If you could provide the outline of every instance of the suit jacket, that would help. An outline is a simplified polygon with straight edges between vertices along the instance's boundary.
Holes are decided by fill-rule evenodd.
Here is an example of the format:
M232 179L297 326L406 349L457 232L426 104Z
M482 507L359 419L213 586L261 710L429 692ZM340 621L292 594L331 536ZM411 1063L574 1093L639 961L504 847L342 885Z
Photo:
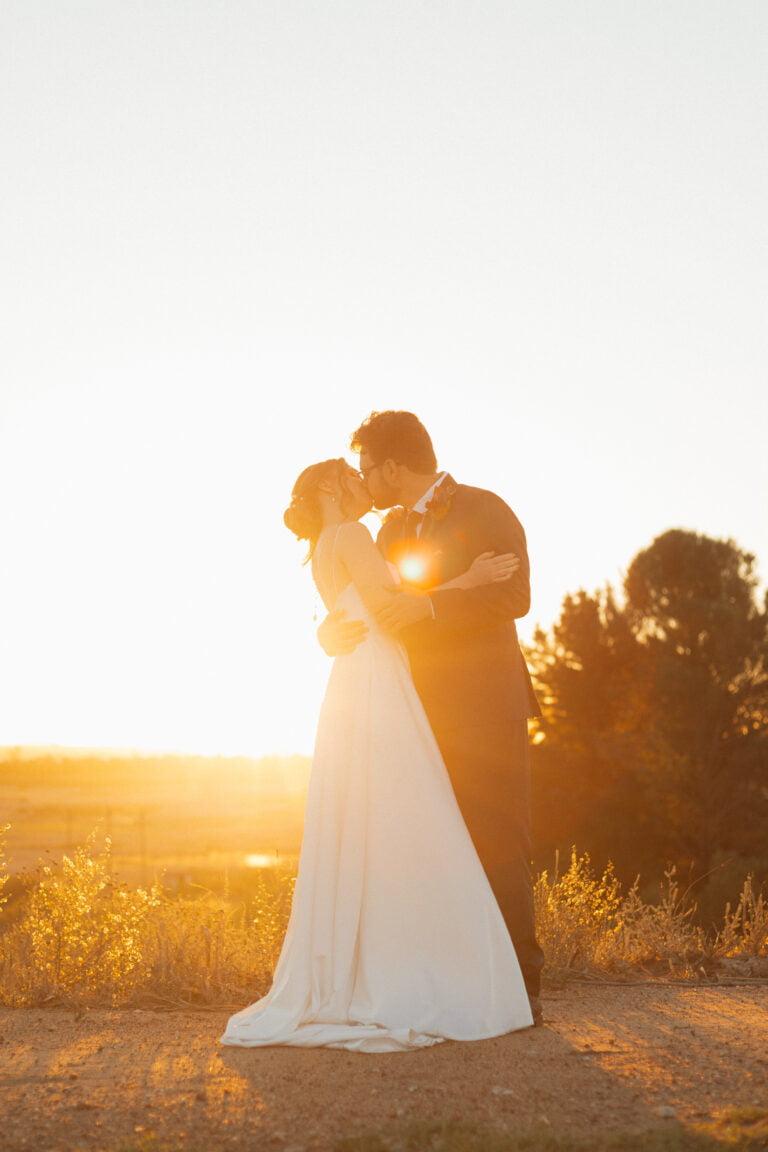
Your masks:
M436 735L467 726L486 727L542 714L518 640L515 619L526 615L530 606L530 572L524 528L510 507L494 492L457 483L448 474L435 492L422 524L420 537L408 536L405 509L395 509L384 522L376 541L385 558L398 564L406 582L428 590L464 572L480 553L493 550L497 553L515 552L522 564L509 580L470 589L446 589L430 593L436 617L399 630L399 636L407 650L414 682Z

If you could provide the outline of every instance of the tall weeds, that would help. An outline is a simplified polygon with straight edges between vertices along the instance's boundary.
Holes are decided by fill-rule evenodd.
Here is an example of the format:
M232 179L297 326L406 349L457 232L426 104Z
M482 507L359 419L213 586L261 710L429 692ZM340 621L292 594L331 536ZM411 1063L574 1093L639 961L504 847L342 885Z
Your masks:
M233 904L226 886L222 895L202 887L200 897L170 897L157 879L149 888L130 889L111 880L111 841L107 835L102 852L94 854L94 833L57 867L40 866L38 880L22 898L13 918L6 915L8 871L3 852L9 824L0 826L0 1003L11 1006L50 1004L109 1006L189 1005L235 1010L267 992L288 923L296 877L290 865L257 871L247 900ZM610 862L599 878L593 872L588 853L579 856L573 846L568 869L560 876L558 857L553 878L544 870L535 878L534 895L538 937L546 955L545 980L552 984L575 978L592 979L612 974L621 979L667 976L688 979L726 975L768 976L768 911L762 892L755 892L751 873L747 878L735 910L727 904L722 928L712 937L690 921L695 907L680 895L674 868L667 869L657 904L644 903L638 893L638 880L624 896Z
M736 909L732 913L730 902L726 905L723 928L718 932L715 948L718 954L726 959L732 969L749 974L761 974L766 967L761 961L768 953L768 909L762 892L755 893L751 872L745 880Z

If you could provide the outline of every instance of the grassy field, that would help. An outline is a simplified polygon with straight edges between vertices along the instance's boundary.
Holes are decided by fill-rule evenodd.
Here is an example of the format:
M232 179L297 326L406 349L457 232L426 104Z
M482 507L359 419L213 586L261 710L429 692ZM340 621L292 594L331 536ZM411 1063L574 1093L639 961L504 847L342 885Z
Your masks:
M147 884L155 874L165 869L166 885L176 889L188 880L222 885L226 871L256 867L259 856L275 859L296 857L300 847L310 763L306 757L250 759L167 756L155 757L15 756L0 753L0 819L11 824L7 847L14 873L35 866L41 856L69 854L96 828L111 839L111 867L125 881Z
M235 1007L269 986L289 915L302 831L309 765L305 759L115 758L6 756L0 759L0 796L4 823L0 827L0 1003L15 1007L46 1003L108 1005L172 1004ZM609 864L597 875L587 855L571 847L570 858L538 872L535 884L537 931L546 955L545 979L552 987L572 978L719 980L768 976L768 908L763 894L746 875L738 902L724 908L720 924L708 931L694 921L695 904L669 868L654 902L641 899L636 885L624 891Z
M768 1147L768 1098L765 1091L768 972L768 907L748 875L735 906L725 906L720 924L706 931L694 922L695 905L668 868L655 902L621 886L610 864L597 873L584 851L536 872L536 928L546 956L543 984L546 1025L470 1045L450 1042L391 1061L319 1050L221 1050L217 1039L228 1016L268 990L289 917L310 765L302 759L260 762L170 758L87 762L63 757L55 761L0 760L0 1079L9 1106L2 1141L8 1152L43 1146L94 1152L197 1152L265 1146L292 1152L659 1152L755 1151Z

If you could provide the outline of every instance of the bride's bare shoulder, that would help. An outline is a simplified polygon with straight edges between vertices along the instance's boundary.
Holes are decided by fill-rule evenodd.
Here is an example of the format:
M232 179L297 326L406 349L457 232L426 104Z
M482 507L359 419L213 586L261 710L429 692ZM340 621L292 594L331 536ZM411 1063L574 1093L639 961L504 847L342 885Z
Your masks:
M373 538L367 527L358 521L351 521L341 524L338 536L338 544L341 551L353 551L368 547L374 543Z

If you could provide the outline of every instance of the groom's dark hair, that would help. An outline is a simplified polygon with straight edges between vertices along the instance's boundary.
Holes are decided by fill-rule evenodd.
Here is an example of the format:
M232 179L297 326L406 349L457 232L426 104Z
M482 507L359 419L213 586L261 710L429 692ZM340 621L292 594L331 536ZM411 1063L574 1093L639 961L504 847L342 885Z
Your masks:
M382 412L373 411L352 435L350 448L355 452L366 450L376 463L382 463L389 458L404 465L417 474L428 474L437 471L437 461L430 436L420 420L411 412L390 410Z

